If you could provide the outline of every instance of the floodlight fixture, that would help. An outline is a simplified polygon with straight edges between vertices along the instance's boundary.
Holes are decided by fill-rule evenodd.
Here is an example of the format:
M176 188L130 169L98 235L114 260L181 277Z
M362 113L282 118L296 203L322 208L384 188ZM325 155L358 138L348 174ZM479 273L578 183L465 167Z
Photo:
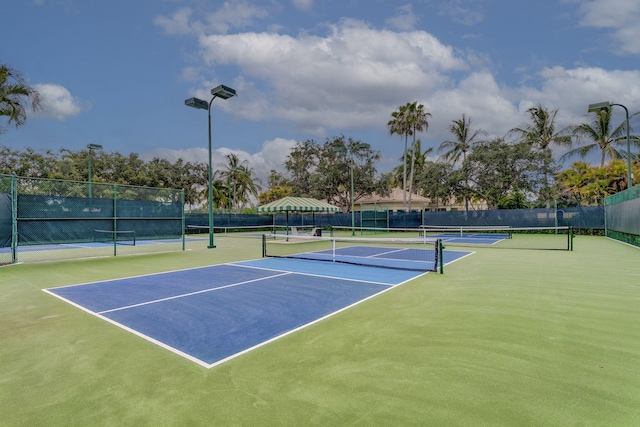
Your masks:
M224 85L219 85L211 90L211 95L215 97L218 97L223 99L227 99L237 95L236 90Z
M588 112L591 112L606 111L610 109L612 105L611 103L607 101L608 102L601 102L597 103L589 104L588 108Z
M614 106L618 106L622 107L625 111L626 117L626 130L627 152L626 161L627 159L627 188L630 189L633 185L633 176L631 166L631 156L630 131L629 112L626 106L617 103L613 103L606 101L608 102L598 102L600 103L589 104L588 108L588 112L607 111Z
M236 90L224 85L219 85L211 90L212 99L208 102L195 97L185 100L185 105L193 108L207 110L208 114L208 151L209 155L208 166L208 195L209 237L209 243L208 248L215 248L214 241L214 237L213 200L213 182L212 159L212 144L211 121L211 106L215 98L227 99L237 95Z
M209 108L209 103L203 100L194 97L186 100L185 101L185 105L189 106L193 108L200 109L208 110Z

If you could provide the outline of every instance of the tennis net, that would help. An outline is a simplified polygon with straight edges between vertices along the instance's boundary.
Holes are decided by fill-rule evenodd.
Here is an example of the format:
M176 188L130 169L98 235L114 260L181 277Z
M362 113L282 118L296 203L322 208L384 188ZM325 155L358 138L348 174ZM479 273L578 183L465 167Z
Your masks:
M573 250L573 227L562 226L558 227L524 227L494 226L473 227L461 226L430 226L424 225L417 228L404 228L372 229L359 227L355 230L362 233L374 232L381 233L389 237L405 237L414 236L415 238L440 239L445 247L455 246L481 248L522 249L557 250ZM333 227L332 232L334 237L353 233L350 227Z
M96 229L94 232L94 242L107 243L114 243L122 245L129 245L136 246L136 234L135 230L125 230L119 231L107 230L103 230Z
M395 238L318 237L299 235L292 235L266 234L262 236L263 253L264 257L292 258L319 261L324 261L395 269L419 271L437 271L441 266L441 248L440 239L420 238L401 239Z

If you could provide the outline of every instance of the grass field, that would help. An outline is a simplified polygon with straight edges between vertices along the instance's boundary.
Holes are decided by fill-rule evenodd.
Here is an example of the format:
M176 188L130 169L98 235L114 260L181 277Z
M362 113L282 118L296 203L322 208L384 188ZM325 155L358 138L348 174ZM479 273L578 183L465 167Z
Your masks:
M208 370L40 291L45 288L260 257L259 242L225 235L216 239L217 249L206 250L206 242L189 243L187 252L7 266L0 268L0 426L274 426L468 425L523 426L639 426L640 418L640 250L605 238L577 236L574 251L504 250L481 248L476 253L447 267L444 275L431 273L256 350Z

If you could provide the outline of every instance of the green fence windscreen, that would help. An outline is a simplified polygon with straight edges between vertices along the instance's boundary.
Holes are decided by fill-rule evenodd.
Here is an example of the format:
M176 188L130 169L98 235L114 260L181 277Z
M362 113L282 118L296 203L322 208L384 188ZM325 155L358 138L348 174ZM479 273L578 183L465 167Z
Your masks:
M638 246L640 246L640 186L636 186L629 189L606 198L605 203L606 227L606 236Z
M47 246L96 242L96 230L110 231L114 237L120 232L135 234L137 240L154 240L183 238L183 199L182 190L130 186L124 185L57 180L0 175L0 247L23 248L21 252L34 252ZM118 238L114 238L114 254Z

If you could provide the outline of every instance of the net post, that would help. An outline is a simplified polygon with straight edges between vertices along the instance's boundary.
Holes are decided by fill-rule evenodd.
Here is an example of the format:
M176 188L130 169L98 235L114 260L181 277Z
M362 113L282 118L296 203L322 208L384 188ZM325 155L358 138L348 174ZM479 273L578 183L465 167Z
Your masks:
M574 237L573 226L570 226L569 229L569 236L568 249L569 251L573 251L573 239Z
M335 263L336 255L336 239L334 238L335 239L331 239L332 245L332 259Z
M262 257L265 258L266 256L266 234L262 234Z
M443 259L443 249L442 240L438 238L437 242L437 246L438 258L440 266L440 274L443 274L444 272L443 268L444 264Z

